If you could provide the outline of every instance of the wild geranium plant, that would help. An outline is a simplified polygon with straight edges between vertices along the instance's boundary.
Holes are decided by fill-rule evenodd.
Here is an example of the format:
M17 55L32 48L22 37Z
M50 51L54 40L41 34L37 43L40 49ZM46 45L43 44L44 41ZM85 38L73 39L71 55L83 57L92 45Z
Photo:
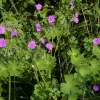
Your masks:
M95 100L100 99L99 95L100 77L100 46L99 48L100 40L99 36L100 30L100 17L99 0L93 1L87 0L89 1L79 0L51 0L38 1L30 0L26 1L16 0L18 1L11 0L9 1L5 0L1 0L0 3L0 62L0 99L3 100L21 100L19 99L26 100L84 100Z

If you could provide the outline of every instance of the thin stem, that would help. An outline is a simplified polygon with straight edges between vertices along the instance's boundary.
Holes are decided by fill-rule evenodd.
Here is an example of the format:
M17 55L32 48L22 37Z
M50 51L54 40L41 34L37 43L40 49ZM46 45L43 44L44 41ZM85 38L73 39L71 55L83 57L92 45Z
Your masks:
M17 8L16 7L14 3L13 4L13 0L10 0L10 1L16 12L18 14Z
M27 95L20 86L19 88L25 95L27 99L28 100L30 100Z
M14 77L14 100L15 100L15 75Z
M88 26L85 15L83 9L81 7L84 18L86 25L88 34L90 37Z
M68 73L69 74L70 74L74 66L72 66Z
M42 79L47 89L48 85L46 83L46 82L41 73L37 66L36 66Z
M40 70L38 70L41 77L43 81L46 86L46 88L48 88L48 84L47 86L46 82L41 73Z
M9 76L9 100L11 100L11 76Z
M13 7L19 3L19 1L17 2L13 5L12 6L9 10L10 11Z
M36 71L34 72L36 79L36 80L39 85L39 79Z

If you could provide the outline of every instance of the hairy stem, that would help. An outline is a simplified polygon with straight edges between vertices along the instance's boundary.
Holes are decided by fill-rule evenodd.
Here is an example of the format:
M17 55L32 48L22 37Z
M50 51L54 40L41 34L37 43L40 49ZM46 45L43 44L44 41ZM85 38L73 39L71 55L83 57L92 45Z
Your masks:
M11 76L9 76L9 99L7 100L11 100Z

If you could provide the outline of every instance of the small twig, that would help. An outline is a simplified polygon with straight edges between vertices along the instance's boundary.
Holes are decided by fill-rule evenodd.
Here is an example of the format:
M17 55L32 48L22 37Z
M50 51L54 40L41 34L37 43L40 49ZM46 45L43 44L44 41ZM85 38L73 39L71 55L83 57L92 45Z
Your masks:
M90 36L88 26L85 15L83 9L81 7L84 18L87 28L88 35Z
M14 3L13 4L13 0L10 0L10 1L12 5L12 8L13 6L15 10L18 15L17 7L16 9L16 7Z
M68 73L69 75L71 72L74 67L75 66L72 66Z
M47 85L45 80L41 74L40 70L38 70L41 77L43 81L46 86L47 89L48 87L48 85Z
M48 88L48 84L47 86L46 82L41 73L37 66L36 66L42 79L47 89Z
M27 95L19 85L19 89L22 90L22 91L25 95L28 100L30 100Z

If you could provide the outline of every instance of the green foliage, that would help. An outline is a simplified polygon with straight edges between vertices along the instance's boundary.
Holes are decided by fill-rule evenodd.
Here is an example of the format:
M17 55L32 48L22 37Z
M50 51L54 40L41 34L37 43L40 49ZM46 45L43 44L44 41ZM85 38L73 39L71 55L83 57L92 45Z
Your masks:
M41 70L47 70L47 71L51 70L55 67L56 63L56 59L53 57L47 54L47 56L45 53L43 56L42 54L40 60L38 57L37 61L35 58L34 61L36 64L35 65L35 69L36 71Z
M61 92L65 93L69 95L70 94L78 94L79 90L79 87L76 86L80 85L78 78L74 78L76 77L72 74L68 75L65 75L65 79L66 83L62 83L61 86Z
M3 2L2 0L1 0L0 3L0 9L4 8L3 7L2 1Z
M93 0L91 3L91 0L71 0L75 3L72 7L70 4L70 0L41 0L37 2L34 0L0 0L0 25L4 26L5 30L4 34L0 34L0 38L4 38L8 45L4 48L0 48L0 100L12 100L10 99L16 100L22 99L41 100L78 100L78 99L82 100L87 98L90 100L94 100L98 94L92 90L92 86L96 84L100 86L100 80L99 76L100 70L100 46L93 44L93 38L99 38L100 30L100 6L99 8L100 0ZM31 40L35 41L37 45L35 49L29 49L28 44ZM48 23L48 15L54 15L55 19L54 23ZM51 42L54 47L51 51L46 48L46 44ZM36 4L41 3L43 7L40 11L36 9ZM42 31L38 32L35 25L37 23L41 25ZM18 32L18 35L14 37L10 36L14 29ZM76 11L78 15L79 22L76 24L74 20ZM45 38L45 42L43 45L41 42L41 37Z
M51 98L55 100L57 99L57 96L60 96L60 91L57 89L59 88L53 87L50 86L52 85L51 82L47 82L48 86L49 84L48 88L46 88L44 83L43 82L39 82L41 83L35 85L35 88L33 96L31 96L31 100L37 100L35 99L42 100L46 100L48 97L48 100L51 100ZM54 81L54 80L53 79L53 81Z
M68 100L77 100L78 99L77 95L69 95L69 96Z
M87 38L87 36L84 40L84 47L87 51L91 51L92 47L92 39L91 38Z
M92 51L93 55L97 57L99 60L100 58L100 50L98 46L93 46L93 50Z

